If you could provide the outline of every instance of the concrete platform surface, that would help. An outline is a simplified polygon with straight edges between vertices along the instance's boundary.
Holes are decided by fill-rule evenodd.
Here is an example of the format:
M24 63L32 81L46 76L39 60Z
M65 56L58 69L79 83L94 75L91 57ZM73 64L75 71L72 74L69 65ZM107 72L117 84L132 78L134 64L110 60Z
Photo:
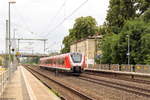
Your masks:
M84 70L91 71L104 72L110 73L123 74L130 75L139 76L146 77L150 77L150 73L145 73L135 72L131 72L119 71L107 70L99 69L87 68Z
M5 99L8 100L60 100L60 98L58 97L45 86L36 78L28 71L24 68L21 66L20 65L13 75L11 80L6 87L6 88L3 94L0 98L0 100L1 100L1 98L5 100Z

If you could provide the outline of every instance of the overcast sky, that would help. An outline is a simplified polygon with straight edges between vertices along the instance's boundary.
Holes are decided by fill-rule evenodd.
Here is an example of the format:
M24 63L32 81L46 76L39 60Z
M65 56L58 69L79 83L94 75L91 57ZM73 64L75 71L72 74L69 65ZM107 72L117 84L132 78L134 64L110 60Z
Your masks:
M107 13L109 2L109 0L16 0L16 4L12 4L11 7L11 33L13 36L13 32L15 28L16 38L44 38L48 39L47 44L46 44L49 51L53 52L57 50L60 50L64 36L68 35L68 29L72 28L75 19L82 16L91 16L95 18L98 24L98 25L102 25L105 19ZM5 48L5 29L6 31L5 25L6 27L5 22L8 17L8 1L10 0L0 0L0 52L4 52ZM32 41L21 41L20 48L21 50L26 51L26 50L30 52L34 49L34 52L43 52L43 43L41 42L36 42L32 43ZM84 1L86 3L71 16L69 16L74 10L80 6ZM64 19L66 20L62 23L61 23ZM25 43L28 42L30 43Z

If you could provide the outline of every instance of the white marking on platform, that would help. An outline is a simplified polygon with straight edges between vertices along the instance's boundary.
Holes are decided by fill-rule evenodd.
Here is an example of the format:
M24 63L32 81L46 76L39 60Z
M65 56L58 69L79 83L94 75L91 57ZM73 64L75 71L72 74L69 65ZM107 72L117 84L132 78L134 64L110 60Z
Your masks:
M37 100L37 99L31 87L30 86L28 81L26 77L22 66L19 67L21 67L21 71L23 75L24 81L25 79L25 85L26 83L28 93L31 100Z

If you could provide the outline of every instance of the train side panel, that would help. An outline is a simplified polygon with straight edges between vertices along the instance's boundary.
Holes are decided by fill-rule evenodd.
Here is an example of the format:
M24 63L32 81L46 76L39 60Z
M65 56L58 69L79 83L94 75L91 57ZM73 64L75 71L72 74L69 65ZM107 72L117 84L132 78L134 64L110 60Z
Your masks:
M65 65L66 63L65 68L71 68L71 64L70 61L69 56L66 56L65 59Z
M53 68L55 69L64 70L72 72L78 72L76 73L81 72L83 71L86 66L85 60L85 56L79 53L69 53L67 54L59 55L57 56L44 58L40 59L40 66L45 67ZM79 61L77 62L74 60L79 60ZM80 60L79 59L82 59Z

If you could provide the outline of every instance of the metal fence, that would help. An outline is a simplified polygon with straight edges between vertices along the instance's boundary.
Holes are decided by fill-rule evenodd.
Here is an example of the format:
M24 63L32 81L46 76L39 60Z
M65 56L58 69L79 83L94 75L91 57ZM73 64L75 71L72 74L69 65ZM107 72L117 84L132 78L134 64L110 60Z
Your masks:
M134 67L134 71L137 72L146 73L150 73L150 65L135 65Z
M139 65L141 64L133 65L129 65L121 64L123 65L115 64L96 64L96 65L88 67L88 68L97 69L107 70L120 71L131 72L146 73L150 73L150 65Z
M0 74L0 94L1 96L8 82L9 78L9 70L7 70L3 72Z
M5 88L7 85L11 80L12 75L17 68L17 66L14 66L12 65L4 71L0 73L0 97L2 95L5 89ZM12 66L13 66L13 67L12 68Z

